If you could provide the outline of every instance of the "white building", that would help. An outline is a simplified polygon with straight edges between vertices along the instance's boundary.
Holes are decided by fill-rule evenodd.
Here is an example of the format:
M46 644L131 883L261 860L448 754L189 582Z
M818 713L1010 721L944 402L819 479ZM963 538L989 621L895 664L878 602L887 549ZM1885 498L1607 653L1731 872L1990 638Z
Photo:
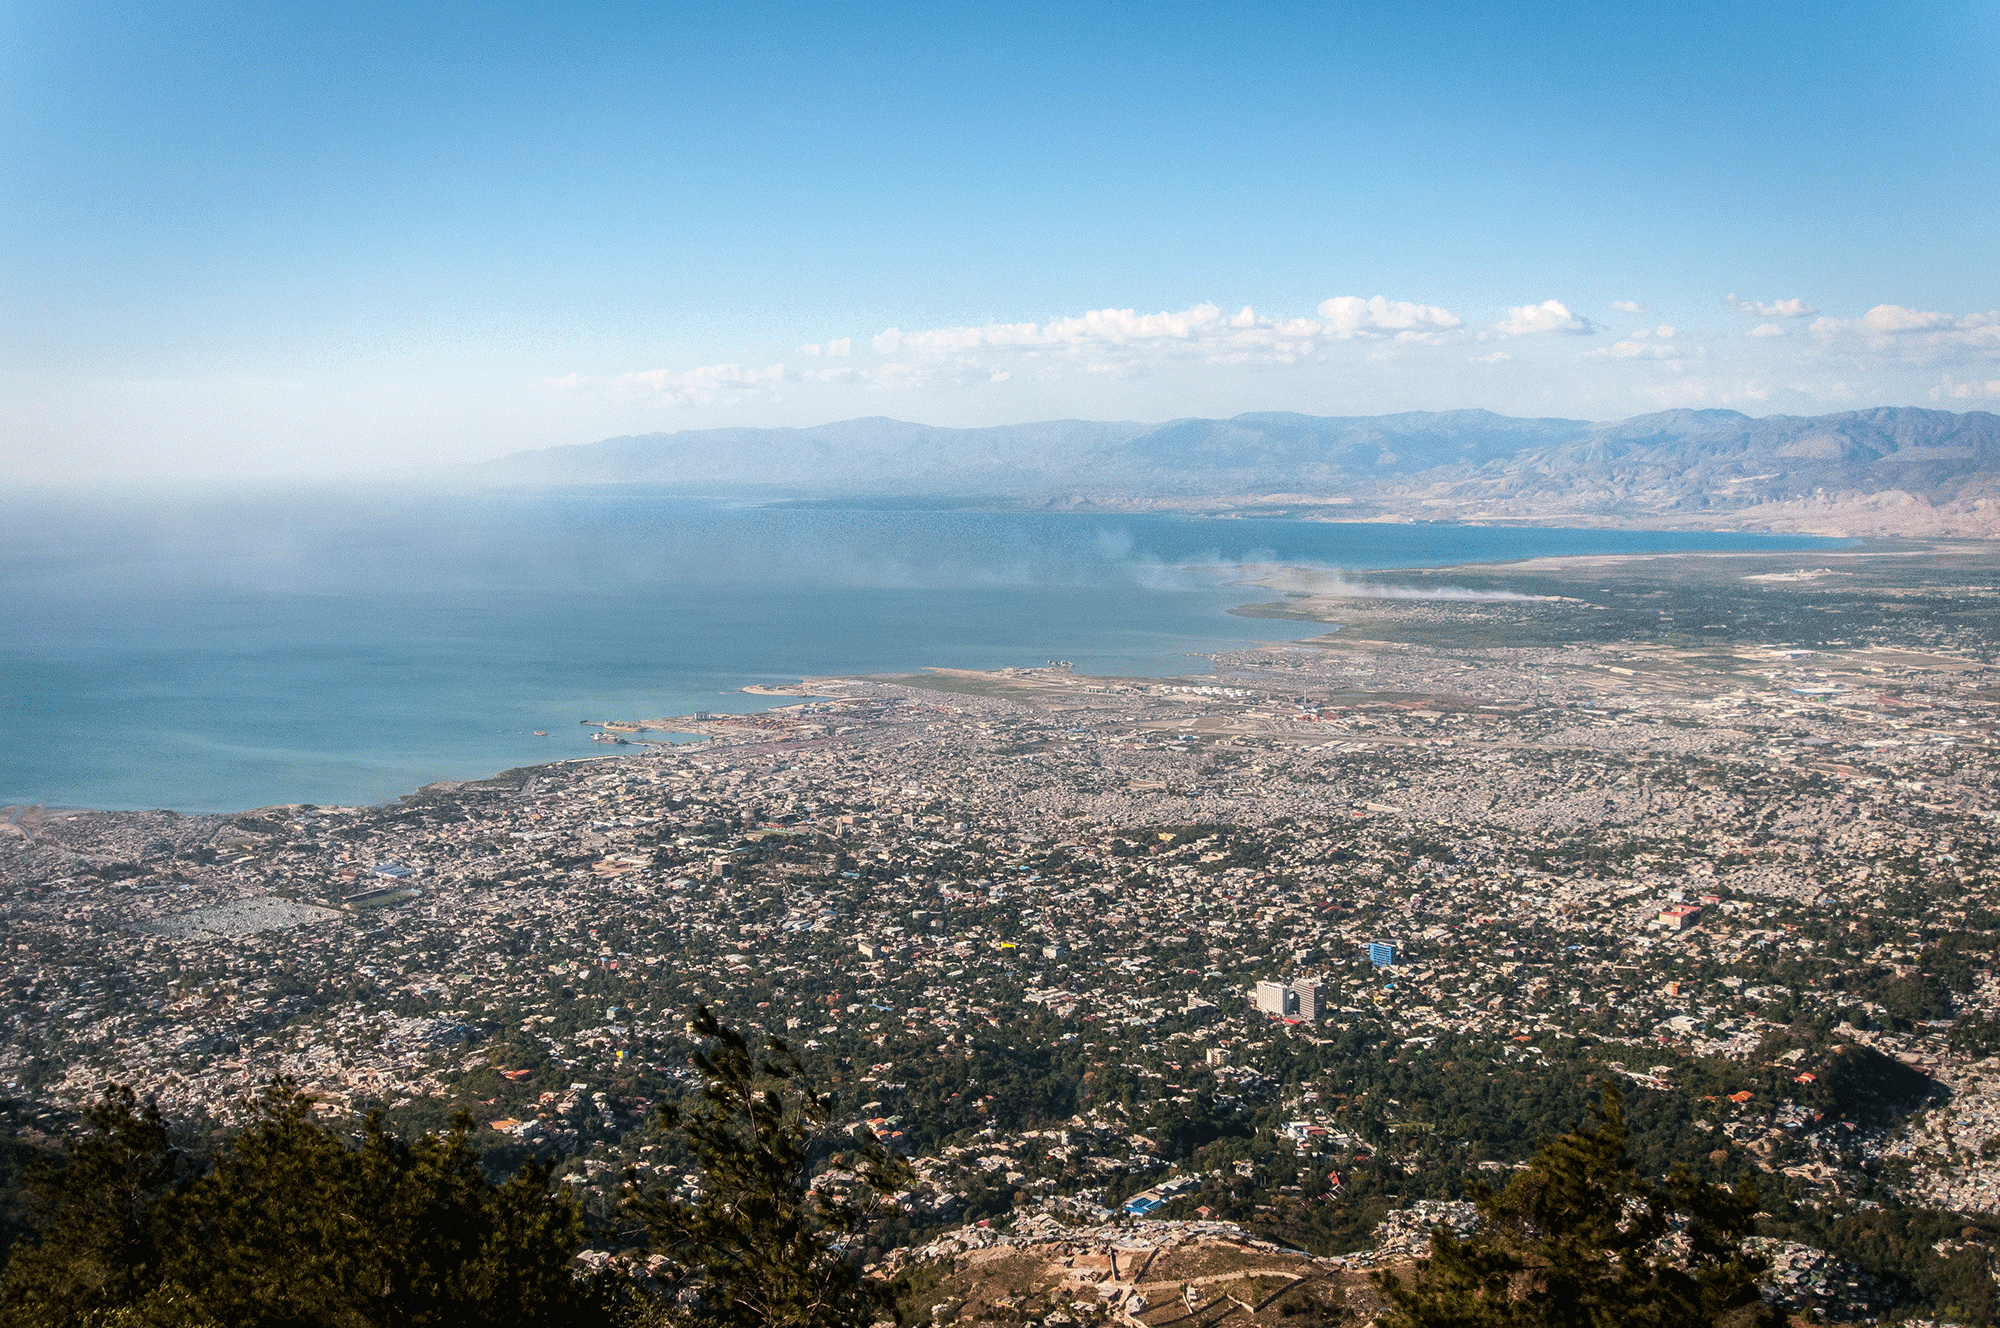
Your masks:
M1254 1007L1261 1012L1282 1017L1290 1016L1296 1010L1297 998L1285 983L1271 981L1259 981L1256 985L1253 997Z

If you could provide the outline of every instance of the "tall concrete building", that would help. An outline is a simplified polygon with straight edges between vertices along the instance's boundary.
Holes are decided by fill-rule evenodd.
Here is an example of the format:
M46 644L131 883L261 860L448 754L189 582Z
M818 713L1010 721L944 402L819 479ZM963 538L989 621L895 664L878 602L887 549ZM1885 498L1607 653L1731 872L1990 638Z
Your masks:
M1317 1021L1322 1017L1323 1009L1320 984L1316 979L1303 979L1294 980L1290 987L1293 1007L1298 1017L1308 1021Z
M1261 1012L1282 1017L1292 1014L1296 1008L1297 997L1283 982L1260 981L1256 984L1253 1000L1254 1007Z
M1369 957L1372 964L1378 968L1393 966L1396 961L1396 952L1393 943L1379 942L1369 943Z

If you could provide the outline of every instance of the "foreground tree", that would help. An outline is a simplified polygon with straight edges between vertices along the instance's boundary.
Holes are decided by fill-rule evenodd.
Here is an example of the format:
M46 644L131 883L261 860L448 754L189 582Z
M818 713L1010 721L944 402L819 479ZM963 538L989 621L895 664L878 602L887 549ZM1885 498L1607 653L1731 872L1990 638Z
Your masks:
M252 1124L204 1175L178 1172L156 1111L137 1111L129 1091L115 1088L91 1115L92 1132L70 1147L70 1165L49 1182L62 1196L36 1245L16 1252L0 1284L0 1318L36 1328L180 1328L455 1328L460 1325L578 1328L608 1322L606 1289L574 1277L569 1263L582 1243L581 1217L570 1197L551 1193L546 1168L530 1167L498 1187L485 1180L469 1142L472 1119L462 1112L449 1132L402 1143L371 1114L358 1147L314 1117L312 1100L278 1080L258 1099Z
M1680 1167L1659 1187L1637 1174L1624 1154L1627 1133L1617 1086L1606 1083L1592 1123L1543 1144L1533 1162L1498 1193L1475 1185L1481 1230L1465 1240L1442 1228L1433 1232L1430 1259L1420 1261L1412 1280L1378 1272L1374 1281L1391 1303L1394 1328L1693 1328L1726 1323L1748 1328L1780 1321L1759 1301L1756 1279L1765 1262L1741 1249L1760 1202L1754 1188L1708 1186Z
M907 1171L863 1130L845 1136L829 1126L830 1097L815 1096L798 1084L803 1068L784 1042L774 1037L755 1050L735 1031L721 1026L704 1005L691 1018L688 1031L706 1044L690 1057L703 1082L694 1105L663 1104L662 1124L682 1135L703 1169L702 1196L691 1204L666 1191L626 1190L626 1208L647 1227L656 1250L671 1256L684 1297L662 1308L662 1317L746 1328L829 1328L870 1323L878 1301L845 1246ZM846 1162L844 1169L821 1170L828 1162Z
M65 1165L36 1167L27 1179L42 1217L41 1240L17 1245L0 1280L0 1317L11 1323L59 1328L133 1304L158 1281L160 1251L153 1219L154 1208L182 1176L183 1161L171 1145L168 1131L155 1106L140 1108L131 1089L113 1084L86 1115L89 1131L65 1141Z
M485 1324L568 1325L602 1321L602 1307L570 1273L569 1262L582 1243L581 1218L569 1196L550 1193L546 1169L532 1165L500 1187L486 1181L469 1142L472 1118L461 1112L449 1132L406 1144L387 1133L378 1115L369 1116L357 1149L315 1120L310 1099L281 1082L266 1091L255 1123L213 1170L165 1206L165 1279L221 1321L237 1325L363 1325L398 1328Z

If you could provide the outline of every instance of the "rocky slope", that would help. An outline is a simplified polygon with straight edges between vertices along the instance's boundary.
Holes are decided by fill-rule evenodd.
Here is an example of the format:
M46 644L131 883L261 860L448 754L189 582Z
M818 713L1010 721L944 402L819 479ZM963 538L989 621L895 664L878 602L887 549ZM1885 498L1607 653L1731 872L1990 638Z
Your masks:
M1606 524L1777 530L1850 535L1994 535L2000 526L2000 415L1882 407L1821 417L1752 417L1726 410L1662 412L1614 422L1512 418L1478 410L1343 418L1269 413L1159 425L1065 421L963 431L870 418L805 429L729 429L638 436L506 456L471 469L477 480L518 484L652 483L690 492L733 492L842 501L860 496L956 495L1059 507L1154 508L1353 519Z

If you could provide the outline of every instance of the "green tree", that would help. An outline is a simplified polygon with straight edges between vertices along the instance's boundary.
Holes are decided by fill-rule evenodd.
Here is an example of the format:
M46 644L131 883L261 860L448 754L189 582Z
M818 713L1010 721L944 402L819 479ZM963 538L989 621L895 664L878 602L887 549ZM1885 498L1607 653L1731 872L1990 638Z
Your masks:
M1764 1262L1742 1250L1760 1200L1748 1183L1731 1188L1706 1185L1680 1167L1659 1187L1637 1174L1624 1154L1627 1135L1618 1088L1608 1082L1593 1113L1596 1119L1542 1144L1534 1161L1499 1193L1475 1184L1481 1230L1465 1240L1440 1227L1432 1234L1431 1253L1408 1282L1380 1272L1374 1281L1391 1303L1394 1328L1685 1328L1722 1323L1749 1325L1776 1321L1759 1302L1755 1280Z
M16 1245L0 1283L0 1311L9 1323L54 1327L88 1322L107 1311L132 1304L157 1280L160 1253L152 1211L177 1180L178 1158L156 1106L139 1107L130 1088L113 1084L86 1114L89 1132L65 1142L65 1166L32 1168L27 1179L42 1218L40 1239Z
M445 1135L426 1134L410 1145L385 1132L379 1114L370 1114L358 1149L315 1119L310 1098L280 1080L263 1093L254 1123L209 1173L161 1206L163 1285L217 1319L244 1328L446 1328L453 1325L573 1325L604 1321L603 1292L571 1275L568 1263L582 1243L582 1221L571 1198L550 1192L547 1169L531 1166L497 1188L484 1178L468 1139L473 1121L462 1112Z
M455 1328L460 1325L578 1328L608 1322L609 1288L574 1277L569 1265L583 1238L574 1201L550 1192L547 1168L529 1167L499 1187L486 1181L468 1139L472 1121L461 1112L448 1132L403 1144L371 1115L358 1148L315 1118L311 1101L287 1081L276 1081L254 1105L254 1120L211 1170L199 1176L173 1148L156 1109L140 1109L129 1090L113 1086L88 1116L91 1130L67 1144L67 1165L36 1176L46 1214L38 1240L17 1246L0 1283L0 1320L33 1328L279 1328Z
M800 1085L801 1064L783 1041L772 1037L756 1050L702 1006L696 1009L688 1030L705 1044L690 1057L703 1082L694 1105L662 1104L662 1124L682 1136L702 1169L701 1196L690 1203L669 1192L628 1186L624 1205L650 1232L654 1248L672 1258L681 1295L663 1317L747 1328L827 1328L868 1323L879 1298L860 1276L847 1244L859 1237L861 1224L907 1171L863 1130L844 1136L830 1127L831 1096L816 1096Z

